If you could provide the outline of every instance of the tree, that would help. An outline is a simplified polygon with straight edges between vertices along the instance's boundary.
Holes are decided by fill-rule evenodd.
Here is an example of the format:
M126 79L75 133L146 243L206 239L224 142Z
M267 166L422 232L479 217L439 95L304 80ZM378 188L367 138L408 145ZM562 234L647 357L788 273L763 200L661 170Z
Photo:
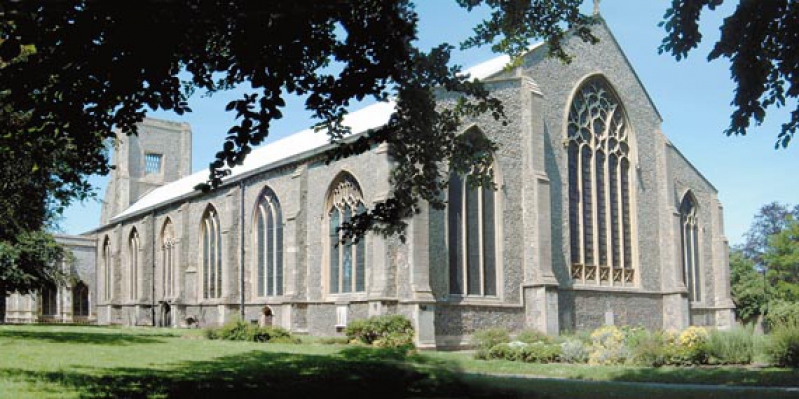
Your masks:
M753 321L765 311L766 296L766 292L764 288L764 280L761 274L758 273L755 267L755 263L744 255L740 249L736 249L730 252L730 274L731 292L733 300L736 306L736 314L739 319L746 323Z
M194 0L150 0L131 2L72 0L58 1L3 2L0 26L0 60L16 60L25 45L36 49L25 58L4 66L0 79L0 105L26 116L19 126L8 131L9 145L58 178L76 195L87 194L86 175L109 172L104 145L114 126L133 135L147 108L189 113L185 99L196 90L212 93L246 84L253 90L227 106L227 111L235 112L238 123L231 127L210 168L209 182L201 188L212 189L268 135L271 122L280 118L286 94L305 95L305 104L319 123L315 126L340 144L333 158L361 153L380 143L389 143L396 166L392 174L394 196L355 218L346 228L356 235L370 228L385 233L402 233L405 219L417 211L419 199L427 201L435 208L443 208L442 192L446 185L441 168L449 167L459 172L476 169L475 185L490 183L490 142L477 145L454 139L462 120L486 113L502 119L504 109L479 83L459 74L459 68L449 66L451 45L443 44L426 52L416 47L417 16L411 0L280 0L266 1ZM467 9L485 3L496 11L491 21L479 27L469 46L492 42L500 34L514 33L501 41L497 48L517 54L529 38L546 38L552 55L567 59L560 42L571 31L588 41L595 40L589 31L592 18L579 13L579 0L514 2L471 0L457 0ZM342 141L350 132L342 123L351 102L368 98L396 101L396 111L388 123L351 143ZM436 110L434 87L463 95L451 109ZM80 151L59 152L65 146Z
M756 215L750 227L744 235L744 243L741 249L746 257L754 261L760 268L764 267L764 263L763 256L768 249L770 237L783 231L788 227L792 220L799 220L799 205L793 206L776 202L772 202L762 206Z
M799 207L773 202L763 206L755 216L750 228L745 235L745 243L732 251L730 255L731 283L732 295L737 307L736 312L741 320L751 320L758 316L776 309L794 309L799 300L799 218Z
M0 62L16 60L26 46L36 51L4 67L0 76L0 106L26 118L5 133L6 144L54 179L66 194L55 200L59 205L89 192L86 176L110 171L104 145L115 127L132 134L149 109L189 112L185 99L196 90L213 93L248 83L252 91L226 106L239 120L231 127L211 165L207 189L212 189L268 135L271 122L281 117L286 95L301 94L321 129L339 144L332 158L358 154L377 144L389 143L396 166L392 174L393 195L344 227L355 235L370 229L385 233L401 233L422 199L438 209L444 207L442 168L463 172L475 168L474 184L488 184L491 142L481 146L465 144L454 138L462 120L486 113L502 119L503 106L478 83L458 74L458 68L449 66L450 45L443 44L426 52L416 46L417 17L412 0L275 0L271 1L189 0L147 0L128 2L76 0L53 1L33 0L0 4ZM769 106L780 106L799 95L795 57L798 4L790 0L744 1L724 23L722 37L709 57L732 59L732 75L738 84L729 134L745 134L751 120L761 123ZM546 39L550 55L569 61L562 40L571 35L595 43L590 27L596 18L580 13L581 0L455 0L466 9L486 6L492 13L461 46L465 48L484 45L518 57L533 39ZM675 0L663 19L667 34L660 49L681 59L700 42L698 21L703 8L715 9L723 0ZM388 123L353 142L341 141L350 131L341 123L352 101L368 98L397 101L396 111ZM436 110L433 87L463 95L454 108ZM799 122L799 109L783 127L778 142L787 146Z
M775 299L779 299L787 301L799 301L799 221L792 221L780 232L774 235L769 238L769 245L763 259L768 266L767 275L770 287L773 289Z
M799 75L799 39L799 2L792 0L741 0L732 15L726 17L720 29L722 35L708 56L709 61L724 58L729 59L731 76L737 85L732 103L735 108L731 117L731 122L726 131L727 135L746 135L753 121L756 126L762 123L769 109L788 105L794 107L789 120L783 123L774 147L787 147L799 125ZM667 32L659 51L669 53L679 60L687 56L703 40L699 28L699 20L704 9L715 10L724 0L672 0L672 4L664 16L663 26Z
M57 285L63 283L66 277L60 262L66 258L67 254L62 246L56 242L52 235L44 231L27 231L19 234L12 240L0 240L0 324L5 323L6 309L6 298L8 293L15 292L22 294L28 294L37 291L47 284Z

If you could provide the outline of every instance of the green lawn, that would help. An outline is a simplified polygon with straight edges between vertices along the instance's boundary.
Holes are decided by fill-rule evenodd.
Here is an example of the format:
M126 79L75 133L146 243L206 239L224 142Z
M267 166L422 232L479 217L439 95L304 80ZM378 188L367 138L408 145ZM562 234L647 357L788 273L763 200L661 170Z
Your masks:
M373 397L381 399L399 397L509 397L564 398L627 397L666 398L717 397L721 398L770 397L798 397L799 392L763 391L709 387L689 388L664 385L646 386L625 384L617 381L640 381L783 386L799 385L799 371L778 369L752 370L732 368L694 369L610 367L594 367L571 365L537 365L495 361L487 362L473 360L465 353L426 353L408 358L391 351L377 351L366 348L314 344L290 345L213 341L204 340L198 331L59 326L0 326L0 398L127 397L180 398L218 397L222 398L245 397ZM473 374L485 372L521 374L601 381L576 381L487 377Z

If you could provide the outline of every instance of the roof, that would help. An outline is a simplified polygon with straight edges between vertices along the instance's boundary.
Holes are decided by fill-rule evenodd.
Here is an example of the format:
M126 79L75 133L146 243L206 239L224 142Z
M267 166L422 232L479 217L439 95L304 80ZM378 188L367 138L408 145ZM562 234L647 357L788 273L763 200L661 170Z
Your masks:
M232 174L224 178L225 183L237 180L255 170L266 170L288 162L306 157L333 148L328 135L311 129L306 129L254 150L246 157L244 163L231 169ZM122 219L198 193L194 187L208 180L210 170L204 169L190 175L152 190L124 211L111 218L111 222L116 222ZM344 124L350 127L353 135L361 134L386 124L394 111L396 104L392 101L370 105L347 115L344 120ZM462 71L464 75L468 74L472 79L484 80L501 73L511 60L508 55L501 55ZM539 43L530 47L529 51L533 51L544 43Z

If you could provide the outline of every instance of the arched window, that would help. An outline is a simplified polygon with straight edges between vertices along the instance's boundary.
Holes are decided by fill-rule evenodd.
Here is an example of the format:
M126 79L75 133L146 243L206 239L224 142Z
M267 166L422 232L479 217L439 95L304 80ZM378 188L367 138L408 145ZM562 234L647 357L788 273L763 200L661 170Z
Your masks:
M104 241L102 252L103 280L103 291L105 300L110 301L112 297L113 287L112 271L111 250L110 240L107 236Z
M73 286L72 293L72 308L74 317L89 317L89 290L87 285L81 281L79 281Z
M683 281L688 291L690 301L697 301L701 300L698 235L697 208L693 195L689 192L684 197L680 206L681 228L681 241L683 273Z
M134 300L138 298L139 268L140 268L139 261L140 244L139 243L139 236L135 228L130 232L129 243L128 270L129 273L128 278L128 289L129 299Z
M170 298L174 296L175 292L175 255L176 255L174 227L170 219L167 219L164 224L162 231L162 237L161 241L162 245L162 270L163 297Z
M630 129L623 105L604 79L596 76L587 80L576 94L570 107L568 122L569 211L571 262L571 275L575 282L589 284L632 285L634 281L634 262L632 250L630 195L631 190Z
M257 251L256 255L257 271L257 293L258 297L279 295L283 295L283 240L282 213L277 197L271 189L266 188L260 196L256 211L256 229Z
M42 287L41 294L42 316L56 316L58 313L57 298L58 300L58 291L56 286L49 283Z
M448 229L450 294L459 295L497 296L497 269L496 198L496 190L489 186L479 186L469 183L469 177L451 173L448 188ZM497 176L492 166L491 172L496 182Z
M222 291L222 253L221 230L218 216L216 212L213 208L209 207L203 218L202 225L202 254L203 298L217 298L221 297Z
M342 224L350 221L353 214L359 214L365 211L361 189L356 180L350 174L345 174L337 178L328 197L329 269L329 292L334 294L339 293L365 292L365 238L360 239L356 244L351 240L342 241L342 234L338 229Z

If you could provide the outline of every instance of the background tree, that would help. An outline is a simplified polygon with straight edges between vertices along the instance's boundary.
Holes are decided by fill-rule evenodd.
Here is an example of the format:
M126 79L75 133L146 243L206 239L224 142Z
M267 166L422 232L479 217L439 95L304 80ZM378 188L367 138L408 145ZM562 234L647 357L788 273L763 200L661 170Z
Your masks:
M773 287L774 295L774 299L794 302L799 301L799 221L792 221L780 232L769 237L769 245L763 259L768 268L766 273L770 287Z
M731 271L730 275L731 291L732 297L736 306L736 312L737 318L745 323L753 322L760 315L762 315L765 309L766 297L766 291L764 288L764 277L755 269L755 262L747 258L740 249L734 249L730 254L730 267Z
M753 221L745 236L745 243L732 251L730 255L731 283L732 295L737 307L736 311L739 318L745 321L752 321L760 315L781 309L781 313L799 308L799 220L795 219L799 212L799 207L775 202L763 206L754 217Z
M741 249L746 257L754 261L760 267L764 267L763 255L767 252L770 237L783 231L788 227L792 220L799 220L799 205L792 206L787 204L782 204L775 201L762 206L756 214L750 227L744 235L744 242Z

